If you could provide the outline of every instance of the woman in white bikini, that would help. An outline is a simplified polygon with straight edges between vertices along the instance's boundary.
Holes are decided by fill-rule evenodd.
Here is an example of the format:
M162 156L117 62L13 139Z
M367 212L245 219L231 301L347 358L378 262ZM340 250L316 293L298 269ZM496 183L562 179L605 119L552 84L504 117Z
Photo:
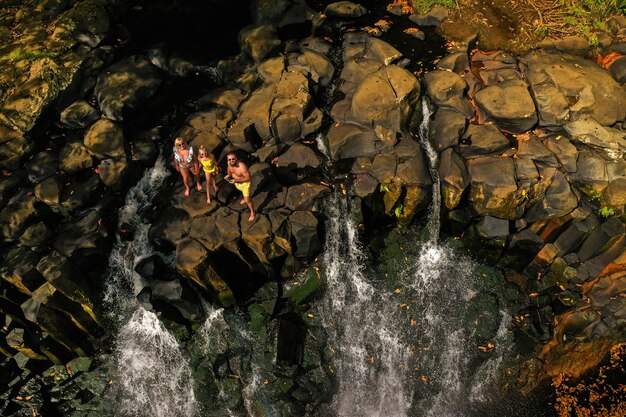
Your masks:
M190 193L190 171L194 176L196 186L198 191L202 191L202 186L199 180L199 162L194 152L193 147L188 146L186 142L183 138L179 137L175 139L175 145L173 149L175 168L181 173L186 190L184 195L188 197Z

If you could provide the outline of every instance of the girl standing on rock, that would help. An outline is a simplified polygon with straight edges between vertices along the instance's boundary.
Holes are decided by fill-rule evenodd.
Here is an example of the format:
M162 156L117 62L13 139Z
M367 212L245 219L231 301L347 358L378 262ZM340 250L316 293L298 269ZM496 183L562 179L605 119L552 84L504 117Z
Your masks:
M175 145L173 149L175 168L181 173L186 190L184 195L188 197L190 193L190 171L194 176L198 192L203 190L199 180L199 162L194 153L193 147L188 146L186 142L183 138L179 137L175 139Z
M217 166L217 162L213 154L207 151L207 150L202 144L198 151L198 159L202 167L205 174L206 182L205 184L207 197L207 204L211 204L210 189L212 185L216 194L218 190L215 177L219 171L219 167Z

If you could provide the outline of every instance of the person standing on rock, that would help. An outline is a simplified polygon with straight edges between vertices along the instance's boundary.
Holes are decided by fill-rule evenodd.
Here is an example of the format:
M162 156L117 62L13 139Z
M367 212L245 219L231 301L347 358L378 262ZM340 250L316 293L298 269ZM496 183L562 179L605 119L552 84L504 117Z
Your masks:
M255 218L255 212L253 203L250 194L251 175L246 164L238 160L238 156L231 152L227 154L228 171L225 179L232 184L234 184L237 189L241 191L243 195L243 199L241 201L241 205L246 204L250 210L251 213L248 221L253 221Z
M175 140L175 145L173 149L175 168L181 173L186 190L184 195L188 197L190 193L190 171L194 176L198 192L203 190L199 180L199 162L194 152L193 147L189 146L183 138L177 137Z
M198 152L198 158L199 162L202 166L205 176L206 181L205 183L207 198L207 204L211 204L210 190L212 185L216 194L218 190L216 183L216 176L219 172L219 168L217 164L216 160L213 154L209 152L204 146L200 146Z

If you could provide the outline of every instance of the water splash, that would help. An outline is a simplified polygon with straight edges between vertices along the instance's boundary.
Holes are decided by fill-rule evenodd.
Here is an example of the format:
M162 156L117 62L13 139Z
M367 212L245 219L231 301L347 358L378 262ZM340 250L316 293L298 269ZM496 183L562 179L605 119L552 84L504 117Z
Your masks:
M324 137L322 133L320 133L316 135L315 139L317 146L318 150L328 159L330 159L329 152L326 144L324 140Z
M425 94L422 100L422 121L419 128L419 132L420 144L425 151L429 161L429 171L433 182L432 197L432 202L430 208L428 219L428 223L430 243L435 245L439 238L440 226L441 195L439 174L437 170L438 160L438 155L436 151L433 147L430 140L430 120L432 112Z
M394 293L391 289L377 288L365 271L365 257L359 244L356 223L352 218L348 199L338 194L333 195L326 205L328 218L326 238L326 247L323 257L323 264L329 288L324 303L321 307L331 346L336 355L332 361L339 379L339 389L333 400L333 408L338 416L406 416L412 401L412 390L408 375L410 349L401 341L397 331L396 315L397 308L387 295Z
M484 362L474 374L473 381L471 385L470 401L482 403L489 401L491 394L490 390L497 379L499 369L505 357L511 349L513 336L509 331L513 320L511 315L502 309L500 312L500 324L496 335L493 342L496 348L488 361Z
M124 205L119 212L119 226L133 228L134 233L132 241L124 241L119 235L109 257L108 269L105 275L107 279L104 295L104 300L112 309L113 314L119 318L128 316L136 306L135 296L141 291L143 284L141 277L134 271L134 265L141 259L152 254L153 250L148 241L148 233L150 225L144 222L141 215L143 210L150 207L153 199L169 174L164 158L160 155L153 167L149 169L135 186L131 188L127 194Z
M183 356L178 342L163 325L155 314L146 310L137 303L136 296L142 289L144 282L134 270L135 264L141 259L154 253L148 239L149 224L143 220L142 212L151 207L152 201L169 174L163 157L159 156L155 164L127 194L124 207L119 211L119 228L128 227L134 232L132 240L123 240L119 234L115 245L110 255L105 294L105 302L110 306L112 319L123 324L117 334L115 351L117 379L116 416L125 417L155 416L160 417L192 417L197 413L193 382L187 359Z
M116 416L131 417L149 416L164 417L191 417L195 415L195 399L190 369L180 351L177 341L164 327L154 313L149 312L139 307L118 335L116 353L121 400Z

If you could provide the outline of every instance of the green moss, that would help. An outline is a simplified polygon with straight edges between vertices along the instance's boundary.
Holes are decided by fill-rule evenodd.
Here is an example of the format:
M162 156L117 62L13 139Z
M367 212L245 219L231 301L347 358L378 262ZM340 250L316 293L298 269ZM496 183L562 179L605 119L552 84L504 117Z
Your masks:
M437 5L441 5L450 8L458 8L457 0L413 0L412 2L414 10L419 13L425 13L429 11L433 6Z
M8 54L7 57L9 61L14 62L25 60L32 62L36 61L43 58L50 58L52 59L58 56L58 52L46 51L27 51L20 49L15 49Z

